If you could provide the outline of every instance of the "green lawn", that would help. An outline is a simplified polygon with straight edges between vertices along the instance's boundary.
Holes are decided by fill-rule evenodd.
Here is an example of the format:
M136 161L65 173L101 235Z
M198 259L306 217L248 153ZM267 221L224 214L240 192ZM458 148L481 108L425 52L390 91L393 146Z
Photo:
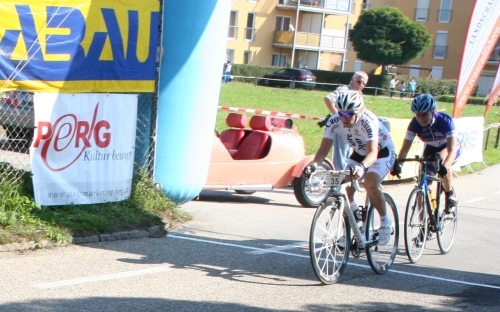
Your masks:
M328 93L324 91L308 91L301 89L275 88L271 87L257 86L250 83L232 82L221 87L221 91L219 105L243 108L259 109L304 115L324 118L328 112L322 99ZM369 96L365 96L365 105L379 117L402 118L413 118L410 108L411 99L405 99ZM293 119L294 123L298 128L305 141L307 154L314 154L318 149L323 132L323 128L318 127L315 121L300 119ZM484 160L486 164L500 163L500 156L499 149L493 149L497 132L495 128L490 131L488 149L484 153ZM485 105L467 105L462 112L462 116L484 116ZM492 107L485 121L485 125L500 122L500 107ZM216 128L220 131L226 128L225 119L229 111L219 110L217 118ZM453 103L438 102L438 109L451 115L453 110ZM482 164L473 164L472 168L482 168Z

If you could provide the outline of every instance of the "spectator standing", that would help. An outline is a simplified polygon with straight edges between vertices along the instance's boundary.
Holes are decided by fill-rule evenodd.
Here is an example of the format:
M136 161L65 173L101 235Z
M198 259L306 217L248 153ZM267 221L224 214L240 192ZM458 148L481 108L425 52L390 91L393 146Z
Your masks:
M415 92L417 87L417 84L414 78L412 76L411 80L408 85L408 89L409 93L408 96L413 98L415 96Z
M225 71L224 83L228 83L230 81L230 77L232 68L232 65L230 61L228 60L225 67Z
M405 95L406 88L405 81L402 81L399 87L400 95L400 99L404 99L403 98Z
M395 79L395 76L393 75L391 80L390 81L389 85L390 91L390 98L393 98L394 93L396 86L399 81Z
M356 71L353 75L351 79L350 84L346 86L340 86L335 90L326 96L325 95L324 101L331 114L335 114L339 112L338 111L335 104L339 95L349 90L356 91L361 94L363 89L366 85L368 81L368 74L363 71ZM343 170L346 166L346 159L351 155L351 149L347 142L342 139L341 135L337 134L334 134L334 137L332 149L333 164L337 170ZM329 116L324 120L326 121Z

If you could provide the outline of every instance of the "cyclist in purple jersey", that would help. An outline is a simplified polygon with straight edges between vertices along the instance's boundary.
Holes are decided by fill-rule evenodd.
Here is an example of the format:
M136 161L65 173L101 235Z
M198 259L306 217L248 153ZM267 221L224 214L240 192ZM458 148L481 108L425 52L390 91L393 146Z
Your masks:
M410 122L406 135L399 153L399 157L405 158L410 149L415 136L425 143L423 156L435 155L438 151L443 160L438 173L442 179L446 194L447 199L447 203L445 211L448 214L452 212L458 201L452 187L452 172L451 167L458 159L461 153L460 142L457 137L453 120L449 115L441 112L436 112L436 103L434 98L428 94L423 94L416 97L411 104L411 108L415 116ZM434 165L430 164L426 167L429 174L436 174L436 169ZM396 164L391 173L396 173L401 172L400 164Z

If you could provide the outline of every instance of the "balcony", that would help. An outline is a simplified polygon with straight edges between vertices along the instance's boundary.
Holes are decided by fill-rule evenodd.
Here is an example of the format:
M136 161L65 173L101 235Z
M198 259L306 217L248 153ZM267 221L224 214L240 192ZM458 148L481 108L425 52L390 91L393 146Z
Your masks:
M345 13L349 13L349 4L350 0L278 0L277 9L291 9L295 10L298 2L302 10L319 11L327 10ZM354 10L355 4L354 2L351 10Z
M296 48L303 49L313 50L334 51L344 51L345 37L338 36L324 35L322 36L318 34L301 32L297 32L296 39ZM273 44L278 46L287 47L291 48L293 46L294 32L290 31L275 31L274 40Z

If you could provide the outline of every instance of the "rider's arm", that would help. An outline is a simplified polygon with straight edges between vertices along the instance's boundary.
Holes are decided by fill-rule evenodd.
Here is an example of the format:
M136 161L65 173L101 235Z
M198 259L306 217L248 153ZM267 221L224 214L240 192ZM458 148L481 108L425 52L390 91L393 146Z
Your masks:
M331 148L333 140L332 140L328 138L323 138L321 142L320 146L316 154L313 162L315 163L316 167L317 167L321 164L322 164L328 153Z
M412 141L405 139L404 138L402 145L402 146L398 155L399 158L406 158L407 154L409 151L412 145L413 141Z
M443 165L448 169L450 168L455 160L456 154L458 148L457 139L456 137L449 137L451 138L447 138L447 155L443 161Z
M366 142L367 148L367 154L363 161L363 162L366 167L370 167L372 164L376 162L378 153L378 140L372 140Z

